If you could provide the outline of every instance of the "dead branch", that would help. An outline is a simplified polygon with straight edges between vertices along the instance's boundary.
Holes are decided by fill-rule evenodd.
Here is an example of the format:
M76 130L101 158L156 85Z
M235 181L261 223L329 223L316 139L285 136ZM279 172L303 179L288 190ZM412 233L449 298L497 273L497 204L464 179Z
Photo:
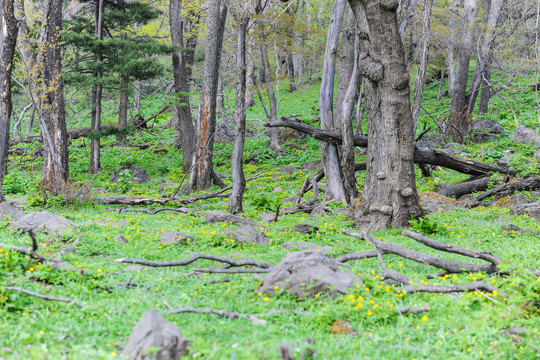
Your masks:
M433 285L416 285L416 284L405 286L402 291L409 293L427 292L432 293L453 293L457 292L478 291L483 291L491 293L498 290L497 288L485 283L476 281L470 284L460 285L437 286Z
M238 318L259 319L259 316L270 316L282 314L305 315L311 315L311 313L302 312L300 311L284 310L280 309L272 310L268 312L261 314L246 314L227 311L223 310L213 309L200 309L188 307L186 308L181 308L165 312L165 314L193 313L204 314L213 314L221 317L233 319Z
M377 257L379 252L378 250L372 250L368 251L358 252L353 253L345 254L334 259L337 261L341 263L357 260Z
M540 188L540 177L533 177L524 179L504 184L497 187L484 192L479 195L474 199L479 202L488 197L494 196L498 199L512 194L517 191L529 191L534 190Z
M231 188L229 187L212 193L199 195L194 197L184 199L162 198L135 197L123 196L118 196L96 197L91 198L91 201L101 203L107 205L128 205L135 206L139 205L162 204L174 204L187 205L201 200L205 200L215 198L222 198L230 196L230 192L224 193Z
M255 273L267 273L271 271L271 268L266 269L242 268L235 268L231 269L231 268L226 267L224 268L214 268L198 269L194 269L193 274L196 275L201 273L224 274L234 274Z
M80 307L84 307L84 306L70 299L59 298L43 295L27 290L18 287L4 286L3 289L8 290L20 292L26 294L43 299L49 301L56 301L70 303Z
M129 263L152 267L169 267L184 266L192 263L200 259L209 260L225 263L232 267L255 266L264 269L269 269L273 267L273 265L255 260L249 259L237 261L223 257L216 256L208 254L196 254L188 259L179 261L157 262L142 260L127 258L121 258L114 261L118 263ZM203 269L196 269L196 271L202 272ZM212 270L218 270L217 268Z
M489 176L478 179L470 180L468 179L459 183L452 185L447 186L436 191L437 193L447 197L452 197L459 198L465 195L480 191L488 189L489 185L493 180Z
M41 263L52 262L52 261L40 255L33 251L32 250L31 248L21 247L3 243L0 243L0 248L8 248L17 251L23 255L27 255Z
M426 306L418 308L413 308L409 306L410 307L405 307L399 310L400 313L404 315L409 313L413 314L417 314L430 311L432 309L428 306Z

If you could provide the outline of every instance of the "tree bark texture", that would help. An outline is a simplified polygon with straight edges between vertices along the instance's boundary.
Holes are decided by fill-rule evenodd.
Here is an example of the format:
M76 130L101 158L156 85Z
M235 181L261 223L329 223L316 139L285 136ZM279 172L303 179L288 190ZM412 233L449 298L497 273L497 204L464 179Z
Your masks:
M2 191L2 186L5 172L7 168L9 141L9 133L12 108L11 89L11 76L19 23L15 17L15 11L14 0L2 0L0 3L0 202L5 200Z
M227 7L222 0L212 0L209 2L205 51L206 55L204 69L204 78L200 93L199 112L197 122L197 143L192 162L192 171L190 175L189 181L183 192L190 193L193 189L200 190L206 190L210 188L212 184L213 172L213 148L216 124L216 105L218 86L219 71L221 60L222 47L225 23L227 12Z
M97 131L99 130L101 124L102 98L102 94L103 86L101 82L102 78L102 72L99 68L95 75L94 84L92 90L92 117L91 126L92 130ZM90 162L89 173L96 173L101 169L100 160L100 139L91 139ZM100 0L96 2L95 15L95 35L98 40L103 40L103 28L104 22L103 18L104 8L104 0ZM103 62L103 54L96 52L94 55L95 62L99 64Z
M321 86L319 94L319 98L321 129L326 130L334 130L334 119L333 108L334 88L336 61L340 33L346 6L348 0L335 0L333 6L327 35L327 39L323 66ZM339 201L345 203L347 202L347 198L343 184L338 150L336 145L322 142L321 146L322 158L322 162L326 178L327 187L325 193L324 201Z
M193 160L193 155L195 148L195 130L191 114L191 109L189 95L190 88L186 71L186 58L189 53L182 50L172 53L172 59L175 91L176 95L174 106L177 118L175 126L177 133L177 140L183 152L183 172L187 174ZM183 21L181 13L182 0L170 0L169 13L172 45L184 48L183 31ZM194 54L194 50L190 53Z
M269 104L269 116L270 114L269 122L277 121L278 113L277 102L273 86L270 65L268 58L267 46L261 42L259 46L261 61L261 67L260 71L262 76L262 81L265 85L267 93ZM276 152L280 150L279 142L278 137L278 129L271 129L270 134L270 149Z
M228 209L230 213L234 214L243 212L242 200L246 185L246 182L243 170L243 157L245 137L246 115L246 94L247 80L246 57L246 34L249 21L249 14L245 10L242 14L238 14L236 22L237 29L236 68L237 76L236 93L235 126L235 134L232 158L231 160L232 166L232 176L233 184Z
M123 129L126 128L127 124L128 108L129 102L128 95L129 79L128 74L125 72L121 74L121 85L119 97L119 127ZM125 142L126 138L126 134L119 134L117 139L121 142Z
M336 115L333 120L333 127L336 129L341 129L343 103L349 86L355 63L355 44L356 22L350 6L346 6L341 35L341 43L339 51L338 76L338 80L334 110Z
M398 6L398 1L358 0L349 0L358 21L364 14L369 30L370 50L360 55L359 68L363 76L367 77L366 88L368 137L369 141L366 180L362 199L355 209L356 226L366 226L370 229L378 229L406 227L411 217L417 217L423 214L416 188L414 164L414 124L411 111L409 77L405 63L404 49L399 31L396 11Z

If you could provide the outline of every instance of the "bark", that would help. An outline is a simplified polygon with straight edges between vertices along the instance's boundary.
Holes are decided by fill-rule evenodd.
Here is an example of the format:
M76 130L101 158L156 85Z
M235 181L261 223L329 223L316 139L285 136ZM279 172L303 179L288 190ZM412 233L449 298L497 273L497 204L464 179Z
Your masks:
M420 114L422 101L423 97L426 74L429 56L430 21L432 8L433 4L433 0L425 0L422 23L420 62L415 83L415 91L413 105L412 109L413 119L416 127Z
M350 6L346 6L341 38L341 45L339 51L338 78L335 106L335 115L333 121L335 129L342 129L342 124L343 104L352 75L355 63L355 53L356 49L355 45L356 29L356 22Z
M128 104L128 92L129 80L128 75L125 71L121 76L121 86L119 100L119 127L123 129L127 126ZM125 134L118 134L118 142L125 142L126 138Z
M134 85L134 107L136 112L139 113L140 113L140 109L141 103L140 105L141 97L141 81L139 80L135 80Z
M267 93L269 104L269 122L277 121L278 111L276 98L272 82L272 77L270 69L270 64L268 59L267 46L262 42L259 46L261 61L261 68L260 70L262 78L262 82L266 85L265 86ZM277 129L271 129L270 134L270 149L276 152L280 150L278 135Z
M459 198L465 195L473 193L479 191L483 191L488 189L489 185L493 180L489 177L482 177L484 178L477 179L470 181L466 181L451 185L436 191L438 193L447 197L452 197Z
M221 57L225 22L227 14L227 6L220 0L213 0L209 2L205 53L206 55L204 69L204 78L200 93L199 110L197 122L197 143L192 162L192 171L188 183L183 192L190 193L193 189L200 190L205 190L211 187L213 175L213 148L216 123L216 106L219 72Z
M485 199L493 195L497 199L510 195L517 191L531 191L536 190L540 188L540 177L532 177L530 178L524 179L504 184L496 187L480 194L475 198L475 201L480 201Z
M345 10L347 4L347 0L335 0L333 6L328 30L319 97L321 129L326 130L334 130L333 111L334 86L335 78L336 58L337 54L339 38ZM322 143L321 147L323 168L326 176L327 186L324 197L325 201L339 201L345 203L347 202L347 197L344 189L337 146L327 143Z
M102 98L102 89L103 89L101 81L102 77L102 71L98 69L95 75L94 84L92 90L92 117L91 126L92 130L97 131L99 130L101 124ZM101 169L100 158L100 139L91 139L90 163L89 172L92 173L96 173ZM103 40L103 30L104 22L103 18L104 6L104 0L100 0L96 2L95 11L95 35L98 40ZM103 62L103 54L96 52L94 55L94 60L98 65Z
M473 33L474 21L476 16L477 0L465 0L462 19L460 23L462 31L460 35L461 42L458 46L458 58L455 82L453 88L451 108L450 114L448 122L454 125L454 127L446 127L446 133L450 135L454 142L461 143L468 140L473 130L473 124L471 116L472 110L468 106L466 94L471 50L473 42Z
M35 112L35 107L34 103L32 107L31 107L29 116L27 124L26 131L27 134L31 134L33 130L33 128L35 116L36 110Z
M12 109L11 88L11 75L12 69L18 30L19 25L15 16L15 9L14 0L4 0L0 2L0 202L5 200L2 191L2 185L7 166L9 142L9 135L10 121Z
M366 225L371 229L382 229L408 226L409 219L423 215L416 188L414 164L415 143L414 138L414 124L411 111L410 98L409 75L406 67L403 46L399 32L396 10L398 1L349 0L358 22L364 12L369 30L371 49L360 55L359 68L363 76L367 77L366 82L366 98L368 105L368 114L367 119L369 144L366 180L362 200L355 210L356 226Z
M195 147L195 129L193 125L189 95L190 90L187 73L186 61L186 57L194 55L194 51L186 52L182 50L172 53L172 58L174 81L174 85L176 96L174 108L176 113L177 121L175 125L177 133L177 140L183 152L183 172L187 173L190 169ZM183 23L181 11L182 0L170 0L169 13L171 36L171 41L173 46L184 47L183 34Z
M243 208L242 203L246 182L243 170L243 163L242 159L244 150L246 118L246 90L247 82L246 59L246 34L249 21L249 15L246 10L236 21L237 30L236 69L237 74L236 95L235 124L235 135L232 158L231 160L232 166L232 191L228 209L230 213L234 214L243 212Z
M185 72L189 87L189 81L192 80L192 70L194 62L195 53L198 41L198 32L201 14L201 12L192 10L188 12L188 16L183 20L183 33L186 39L185 42L185 51L183 54L185 62ZM177 1L179 0L172 0Z

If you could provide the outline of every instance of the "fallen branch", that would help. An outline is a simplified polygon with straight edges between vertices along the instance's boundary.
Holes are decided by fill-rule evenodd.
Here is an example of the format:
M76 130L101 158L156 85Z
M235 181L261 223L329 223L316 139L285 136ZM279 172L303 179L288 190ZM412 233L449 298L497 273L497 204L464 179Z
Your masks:
M445 187L436 191L437 193L442 195L446 197L452 197L459 198L466 195L476 192L481 191L488 189L489 185L493 180L489 177L483 177L483 178L471 180L467 180L456 184Z
M517 191L528 191L535 190L540 188L540 177L533 177L529 178L507 183L502 185L484 192L479 195L474 199L479 202L488 197L494 196L498 199L512 194Z
M33 251L32 250L31 248L21 247L3 243L0 243L0 248L8 248L17 251L23 255L27 255L41 263L43 263L52 262L52 261L40 255Z
M269 269L274 266L271 264L249 259L243 260L234 260L223 257L216 256L208 254L196 254L189 259L178 261L161 262L157 262L135 259L127 258L123 258L115 260L115 262L120 263L129 263L147 266L152 267L169 267L184 266L192 263L200 259L209 260L225 263L232 267L255 266L264 269ZM206 269L195 269L198 271L204 270Z
M341 263L357 260L377 257L379 252L378 250L372 250L368 251L358 252L353 253L345 254L334 259L337 261Z
M472 283L463 285L450 285L446 286L424 285L409 285L404 287L402 291L409 293L427 292L432 293L453 293L457 292L478 291L485 291L491 293L498 290L497 288L485 283L476 281Z
M432 309L428 306L426 306L418 308L413 308L409 306L407 307L405 307L399 310L400 313L404 315L409 313L412 314L417 314L430 311Z
M257 324L261 324L263 325L267 323L267 321L260 318L262 316L270 316L282 314L305 315L311 315L311 313L297 311L276 309L262 314L246 314L215 309L198 309L189 307L185 308L176 309L165 312L165 314L193 313L202 314L211 314L230 319L245 318L249 319L252 323Z
M134 206L139 205L162 204L174 204L187 205L201 200L205 200L215 198L222 198L230 196L230 192L224 193L231 188L229 187L212 193L204 194L189 198L184 199L164 198L133 197L125 196L118 196L96 197L91 198L92 201L108 205L129 205Z
M80 307L84 307L84 306L70 299L59 298L43 295L27 290L17 287L4 286L3 289L7 290L20 292L26 294L43 299L49 301L56 301L70 303Z

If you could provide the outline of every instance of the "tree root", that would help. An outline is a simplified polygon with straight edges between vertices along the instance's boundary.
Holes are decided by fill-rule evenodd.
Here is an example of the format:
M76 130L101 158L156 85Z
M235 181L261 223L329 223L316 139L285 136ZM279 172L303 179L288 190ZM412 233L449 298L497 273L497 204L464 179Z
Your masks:
M188 259L179 261L161 262L157 262L142 260L127 258L121 258L114 261L118 263L129 263L153 267L169 267L184 266L192 263L200 259L211 260L228 264L229 266L221 270L228 270L233 267L254 266L263 269L270 269L274 266L271 264L249 259L238 261L208 254L196 254ZM200 272L207 272L201 270L219 270L221 269L196 269ZM259 272L258 269L243 269L246 270L256 270L250 272ZM216 271L214 272L218 273L220 272Z

